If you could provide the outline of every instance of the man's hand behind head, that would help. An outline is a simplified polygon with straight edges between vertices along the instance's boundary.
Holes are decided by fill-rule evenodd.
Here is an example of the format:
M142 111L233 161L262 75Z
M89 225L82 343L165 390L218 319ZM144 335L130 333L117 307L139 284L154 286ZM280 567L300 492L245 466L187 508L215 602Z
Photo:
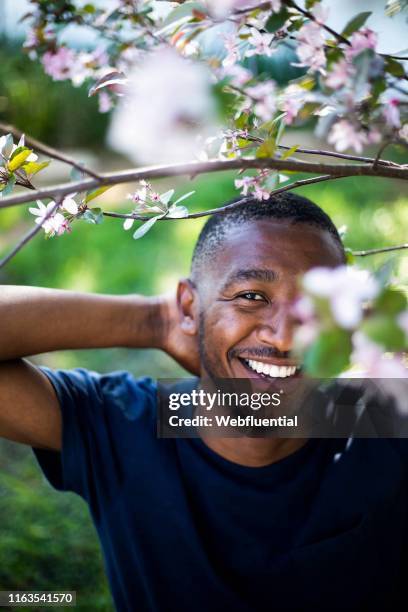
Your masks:
M160 311L163 337L161 342L162 348L184 368L195 375L200 375L200 363L199 352L198 333L194 322L189 326L189 317L185 315L183 302L187 300L192 302L195 299L193 290L188 281L180 281L177 293L175 292L161 296L160 301Z

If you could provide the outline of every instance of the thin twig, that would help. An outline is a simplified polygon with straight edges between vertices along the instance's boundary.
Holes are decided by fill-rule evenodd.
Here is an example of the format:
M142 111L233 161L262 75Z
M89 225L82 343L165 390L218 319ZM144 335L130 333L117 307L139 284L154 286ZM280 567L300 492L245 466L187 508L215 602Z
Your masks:
M316 23L322 28L329 33L340 42L349 46L351 45L350 41L345 37L328 26L318 21L314 15L309 11L303 8L298 5L292 0L283 0L283 4L289 7L293 8L308 18Z
M352 251L353 256L362 256L360 257L367 256L382 253L390 252L399 250L408 249L408 243L405 244L387 247L378 248L369 250L356 251Z
M189 214L187 216L180 218L163 216L158 218L158 221L189 219L194 219L207 216L214 214L223 214L246 204L253 197L249 196L245 196L245 197L225 206ZM324 181L340 179L344 177L335 177L328 175L323 175L321 176L299 180L287 185L271 191L269 196L274 196L281 193L303 186ZM103 215L108 217L139 220L142 221L146 221L148 217L144 216L131 214L125 214L105 211ZM258 202L262 206L262 201Z
M25 143L37 151L62 162L66 163L81 172L90 176L95 179L99 179L99 175L86 167L72 158L49 146L29 136L25 136ZM0 131L4 133L11 133L15 138L19 138L24 134L20 130L13 126L0 122Z
M373 162L372 168L375 170L379 163L380 158L383 152L391 143L391 141L387 141L383 143L379 149L375 158Z
M396 60L405 61L407 61L408 59L408 57L400 56L389 54L380 54Z
M173 177L186 175L195 176L199 174L231 170L262 169L278 170L314 174L327 174L333 177L372 176L408 180L408 166L387 167L382 165L373 170L372 165L362 164L327 164L269 158L239 158L231 160L223 160L215 159L202 162L191 162L166 165L162 165L102 174L99 179L84 179L80 181L46 187L32 192L13 195L0 199L0 209L17 205L43 198L54 198L70 194L94 189L98 187L132 182L144 179L155 179Z
M42 223L36 224L15 246L9 253L0 260L0 269L6 265L23 247L37 235L42 228L44 222L50 218L57 210L62 203L62 197L50 210L45 216Z
M297 148L296 153L302 153L310 155L314 155L325 156L347 160L352 161L357 161L371 163L373 164L376 160L376 158L339 153L333 151L329 151L313 149ZM398 167L396 163L391 161L382 159L377 159L377 165L382 165ZM278 148L289 150L291 147L283 145L278 145Z

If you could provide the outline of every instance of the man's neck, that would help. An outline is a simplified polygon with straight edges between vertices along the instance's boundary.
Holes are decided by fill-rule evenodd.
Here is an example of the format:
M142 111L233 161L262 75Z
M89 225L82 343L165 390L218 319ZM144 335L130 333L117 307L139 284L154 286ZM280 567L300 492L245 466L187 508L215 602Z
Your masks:
M262 467L276 462L292 454L306 444L307 438L251 438L247 437L227 438L222 438L201 434L201 438L208 447L222 457L232 462L243 466L254 467Z

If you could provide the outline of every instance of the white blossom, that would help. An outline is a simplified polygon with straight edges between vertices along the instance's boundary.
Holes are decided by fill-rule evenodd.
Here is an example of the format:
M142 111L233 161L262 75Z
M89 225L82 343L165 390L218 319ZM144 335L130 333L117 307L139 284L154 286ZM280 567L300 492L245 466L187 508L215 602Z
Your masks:
M334 319L344 329L354 329L362 319L364 302L374 298L379 292L379 284L367 271L347 266L340 266L334 269L330 268L318 267L311 270L304 275L302 283L307 292L315 296L328 299Z
M163 49L149 55L142 64L134 68L130 76L128 94L122 99L122 103L114 113L108 137L110 145L115 149L127 153L131 159L148 163L187 161L198 154L202 147L203 141L218 130L216 107L211 88L211 76L205 66L181 57L172 49Z

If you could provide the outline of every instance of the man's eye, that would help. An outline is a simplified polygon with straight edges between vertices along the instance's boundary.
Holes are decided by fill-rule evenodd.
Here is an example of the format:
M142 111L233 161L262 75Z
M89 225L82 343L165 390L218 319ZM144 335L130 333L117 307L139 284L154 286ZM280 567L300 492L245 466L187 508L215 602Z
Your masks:
M265 301L265 299L261 294L254 292L248 292L241 294L238 296L237 297L246 299L252 301Z

